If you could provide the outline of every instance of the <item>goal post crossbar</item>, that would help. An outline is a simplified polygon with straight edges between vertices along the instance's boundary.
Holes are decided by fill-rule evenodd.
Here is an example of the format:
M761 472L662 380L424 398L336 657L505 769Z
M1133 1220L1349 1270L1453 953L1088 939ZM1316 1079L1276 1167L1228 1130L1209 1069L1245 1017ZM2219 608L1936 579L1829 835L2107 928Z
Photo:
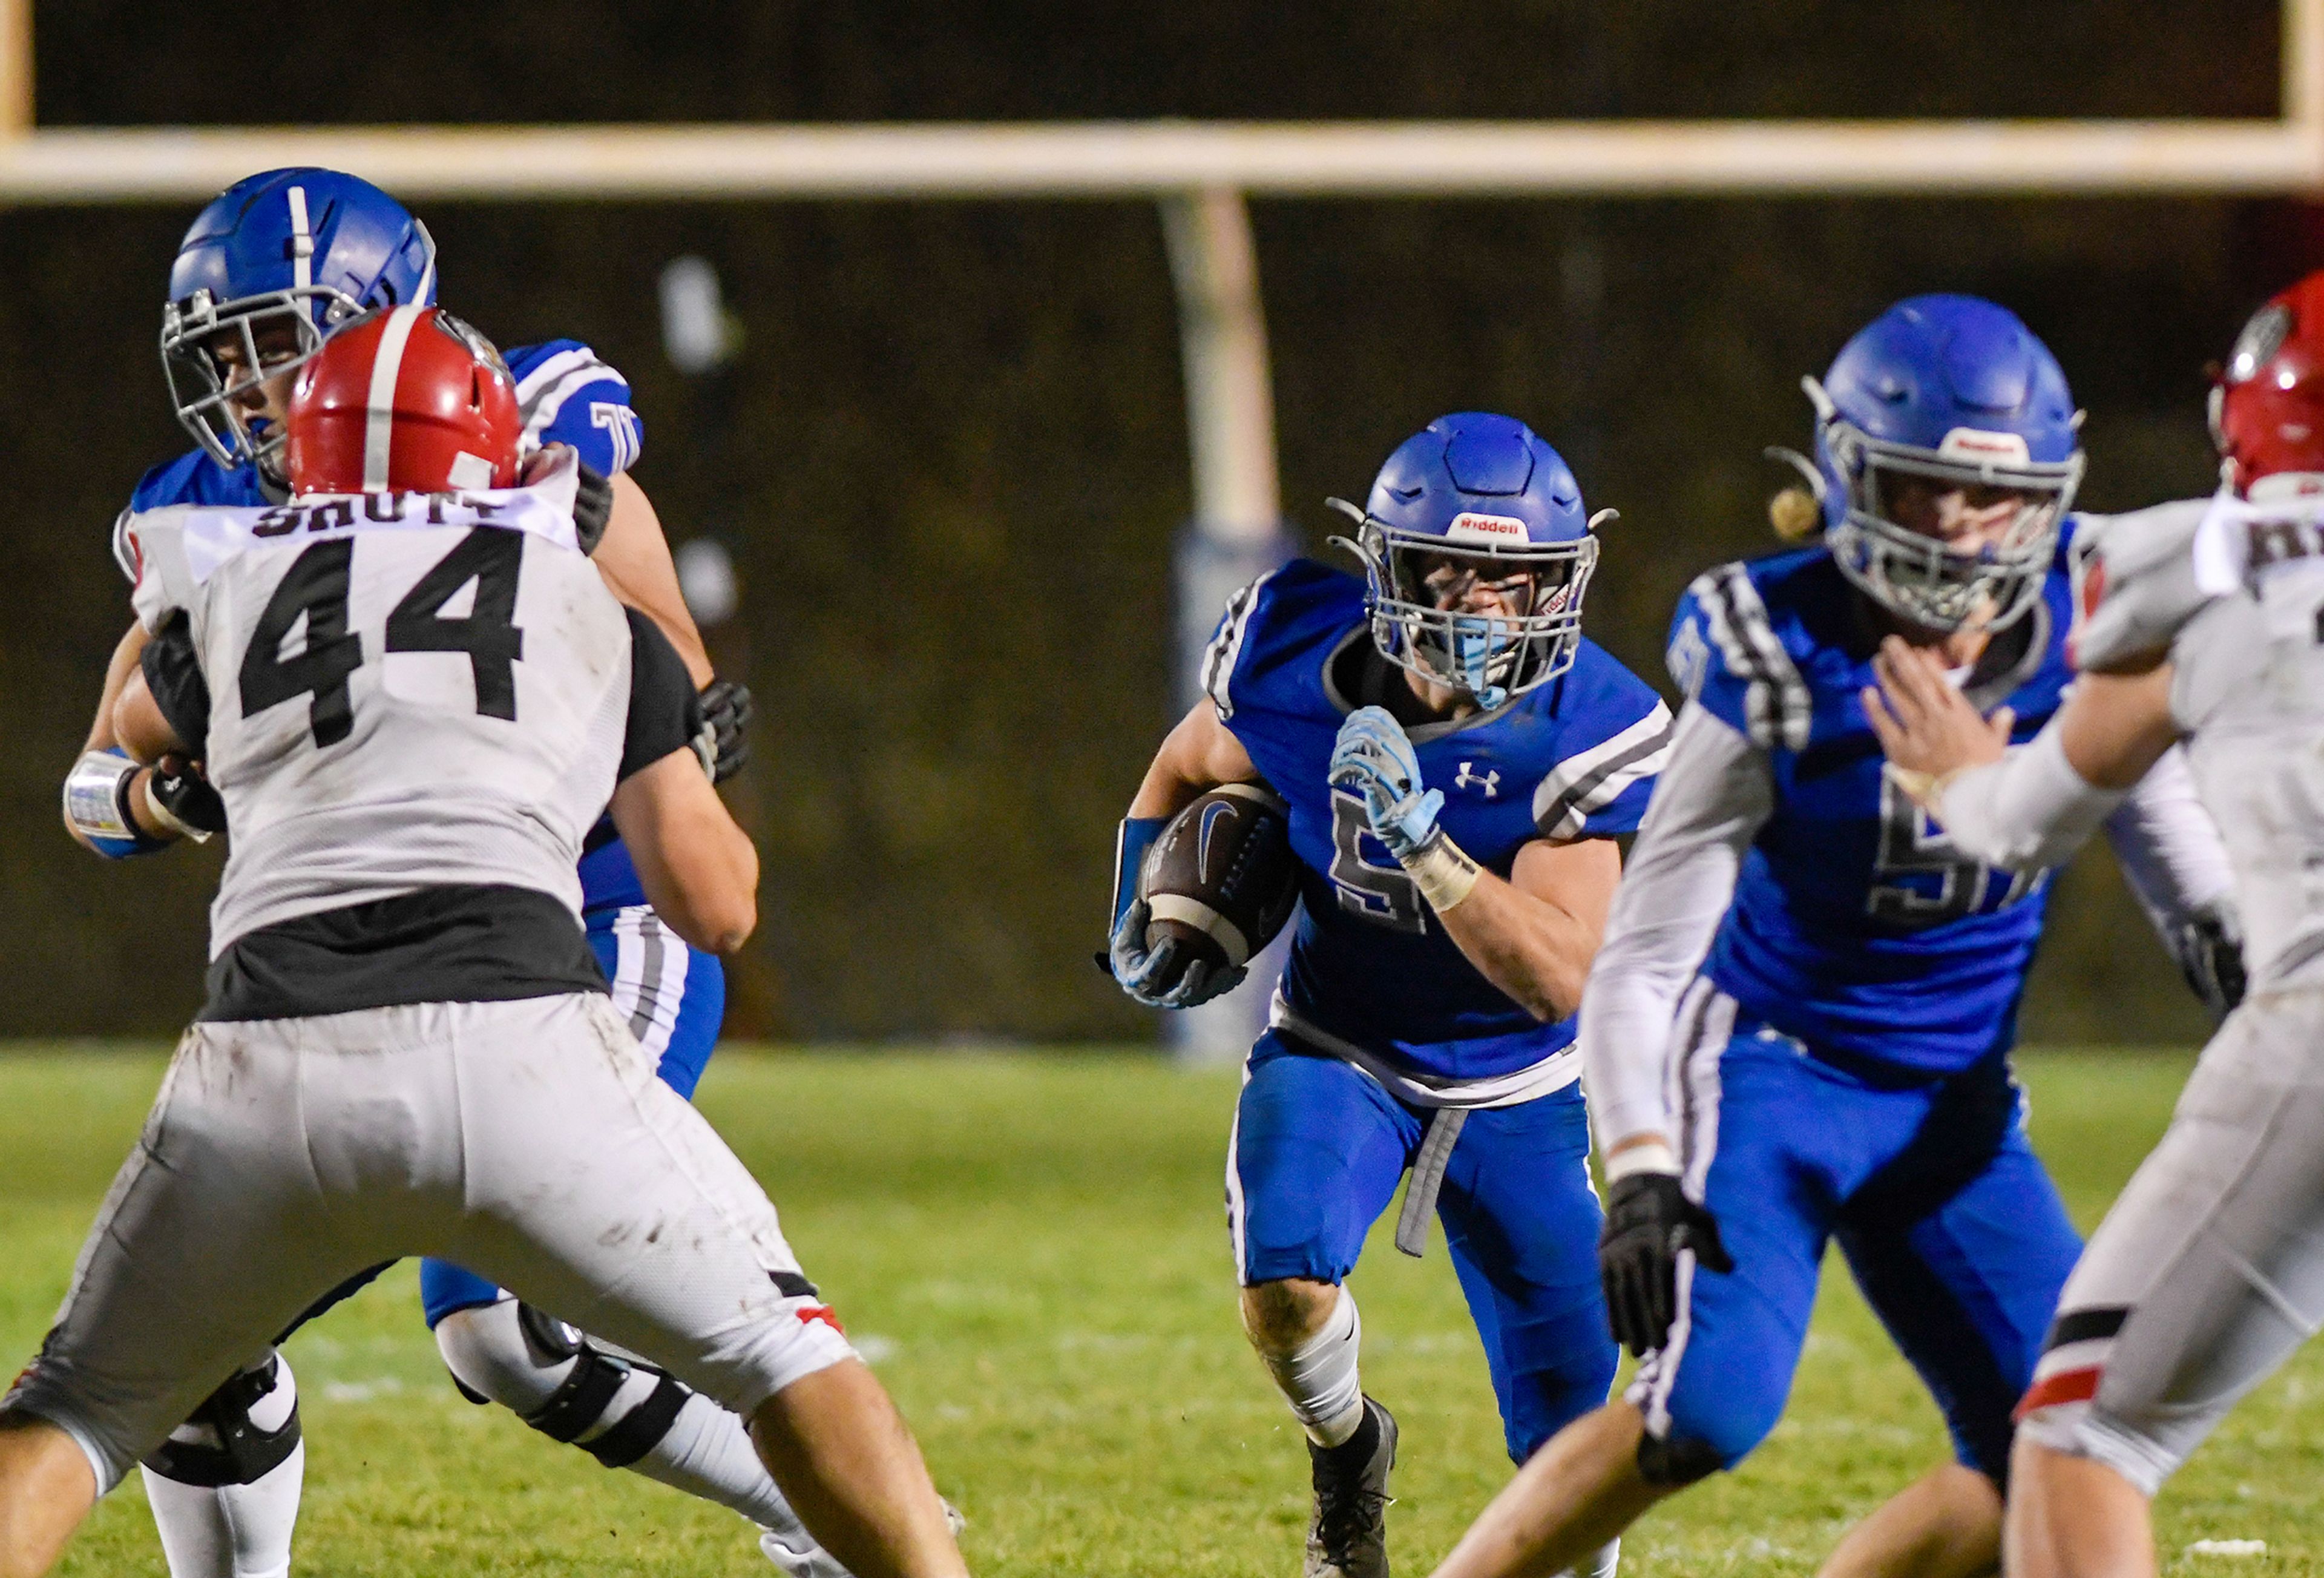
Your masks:
M2205 193L2263 195L2324 191L2324 126L2292 118L2264 121L1895 121L1234 123L1146 122L973 124L47 129L0 140L0 204L199 200L254 170L307 163L347 170L409 197L437 199L641 199L1153 198L1192 189L1231 188L1255 197L1424 197Z

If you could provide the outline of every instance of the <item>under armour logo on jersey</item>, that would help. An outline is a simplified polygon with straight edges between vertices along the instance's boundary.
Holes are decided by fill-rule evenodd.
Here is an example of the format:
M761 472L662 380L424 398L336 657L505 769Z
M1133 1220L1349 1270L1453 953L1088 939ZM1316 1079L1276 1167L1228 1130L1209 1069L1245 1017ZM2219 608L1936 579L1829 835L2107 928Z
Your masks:
M1473 762L1464 761L1460 763L1454 780L1456 789L1481 788L1486 798L1496 797L1500 775L1498 770L1489 770L1480 776L1472 771Z

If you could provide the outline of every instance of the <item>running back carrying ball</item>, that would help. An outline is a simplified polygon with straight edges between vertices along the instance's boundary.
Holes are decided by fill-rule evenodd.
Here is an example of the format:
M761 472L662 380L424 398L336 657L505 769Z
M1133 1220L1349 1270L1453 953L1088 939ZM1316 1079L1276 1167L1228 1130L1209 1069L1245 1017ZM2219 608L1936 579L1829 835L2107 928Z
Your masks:
M1197 798L1173 818L1143 862L1137 891L1149 909L1145 939L1149 949L1175 938L1182 954L1218 969L1240 969L1282 930L1298 898L1297 864L1290 848L1286 806L1263 784L1241 783L1221 786Z

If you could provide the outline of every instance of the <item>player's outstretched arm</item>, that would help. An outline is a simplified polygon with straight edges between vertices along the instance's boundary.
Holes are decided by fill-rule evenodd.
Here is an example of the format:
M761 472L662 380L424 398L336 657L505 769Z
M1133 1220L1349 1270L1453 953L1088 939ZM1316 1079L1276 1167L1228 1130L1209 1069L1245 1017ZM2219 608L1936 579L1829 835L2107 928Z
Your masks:
M1607 1217L1600 1245L1600 1272L1614 1335L1635 1354L1662 1345L1674 1315L1678 1253L1689 1249L1714 1270L1727 1269L1714 1220L1685 1190L1680 1174L1683 1143L1666 1105L1665 1073L1681 1001L1732 899L1744 853L1773 809L1773 785L1767 756L1741 733L1698 703L1690 702L1677 716L1666 761L1618 890L1582 997L1579 1037L1590 1109L1608 1177Z
M689 746L670 752L624 778L613 795L609 812L628 848L647 899L659 917L692 946L724 955L739 951L755 927L758 862L755 847L732 817L713 786L695 749Z
M1944 674L1940 659L1889 638L1875 661L1880 684L1865 691L1862 704L1900 787L1941 822L1957 849L1974 859L2013 869L2058 865L2112 815L2126 795L2181 736L2169 706L2172 667L2163 662L2139 672L2084 673L2051 722L2024 748L2009 750L2007 709L1984 719Z

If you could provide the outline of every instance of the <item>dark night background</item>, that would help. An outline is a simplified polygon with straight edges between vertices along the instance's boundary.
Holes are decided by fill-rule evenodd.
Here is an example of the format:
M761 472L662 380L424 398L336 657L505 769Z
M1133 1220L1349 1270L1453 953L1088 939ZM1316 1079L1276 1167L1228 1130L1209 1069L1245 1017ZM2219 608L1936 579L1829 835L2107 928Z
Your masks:
M739 786L765 854L764 917L731 1028L792 1038L1123 1038L1152 1027L1093 971L1115 820L1168 721L1171 546L1191 506L1176 320L1156 209L1123 203L415 204L441 244L443 300L506 346L560 335L587 339L631 376L648 436L638 474L675 540L713 533L735 549L746 604L718 651L758 692L757 764ZM254 122L1886 115L2269 116L2278 106L2275 0L2062 0L1888 7L1799 0L1740 6L1557 3L1247 7L1204 0L1114 16L1078 5L398 6L358 42L359 16L97 1L35 7L37 112L42 125ZM2324 227L2291 204L2209 199L1268 202L1254 205L1291 524L1320 543L1326 493L1358 494L1394 443L1443 410L1491 407L1526 418L1568 453L1592 503L1622 510L1590 601L1591 633L1657 682L1662 627L1680 586L1710 561L1771 549L1763 503L1780 479L1758 450L1808 436L1798 381L1891 299L1929 290L1971 290L2012 305L2052 345L2089 412L2088 506L2119 509L2210 488L2202 374L2256 300L2324 258ZM56 798L128 609L106 529L140 471L187 447L167 408L153 343L167 264L194 204L14 210L0 216L0 436L13 487L0 702L0 1033L163 1032L195 1006L214 854L101 864L57 827ZM2063 878L2026 1028L2029 1037L2192 1040L2202 1023L2100 854ZM747 336L738 361L706 381L674 372L660 347L655 276L686 252L712 259Z

